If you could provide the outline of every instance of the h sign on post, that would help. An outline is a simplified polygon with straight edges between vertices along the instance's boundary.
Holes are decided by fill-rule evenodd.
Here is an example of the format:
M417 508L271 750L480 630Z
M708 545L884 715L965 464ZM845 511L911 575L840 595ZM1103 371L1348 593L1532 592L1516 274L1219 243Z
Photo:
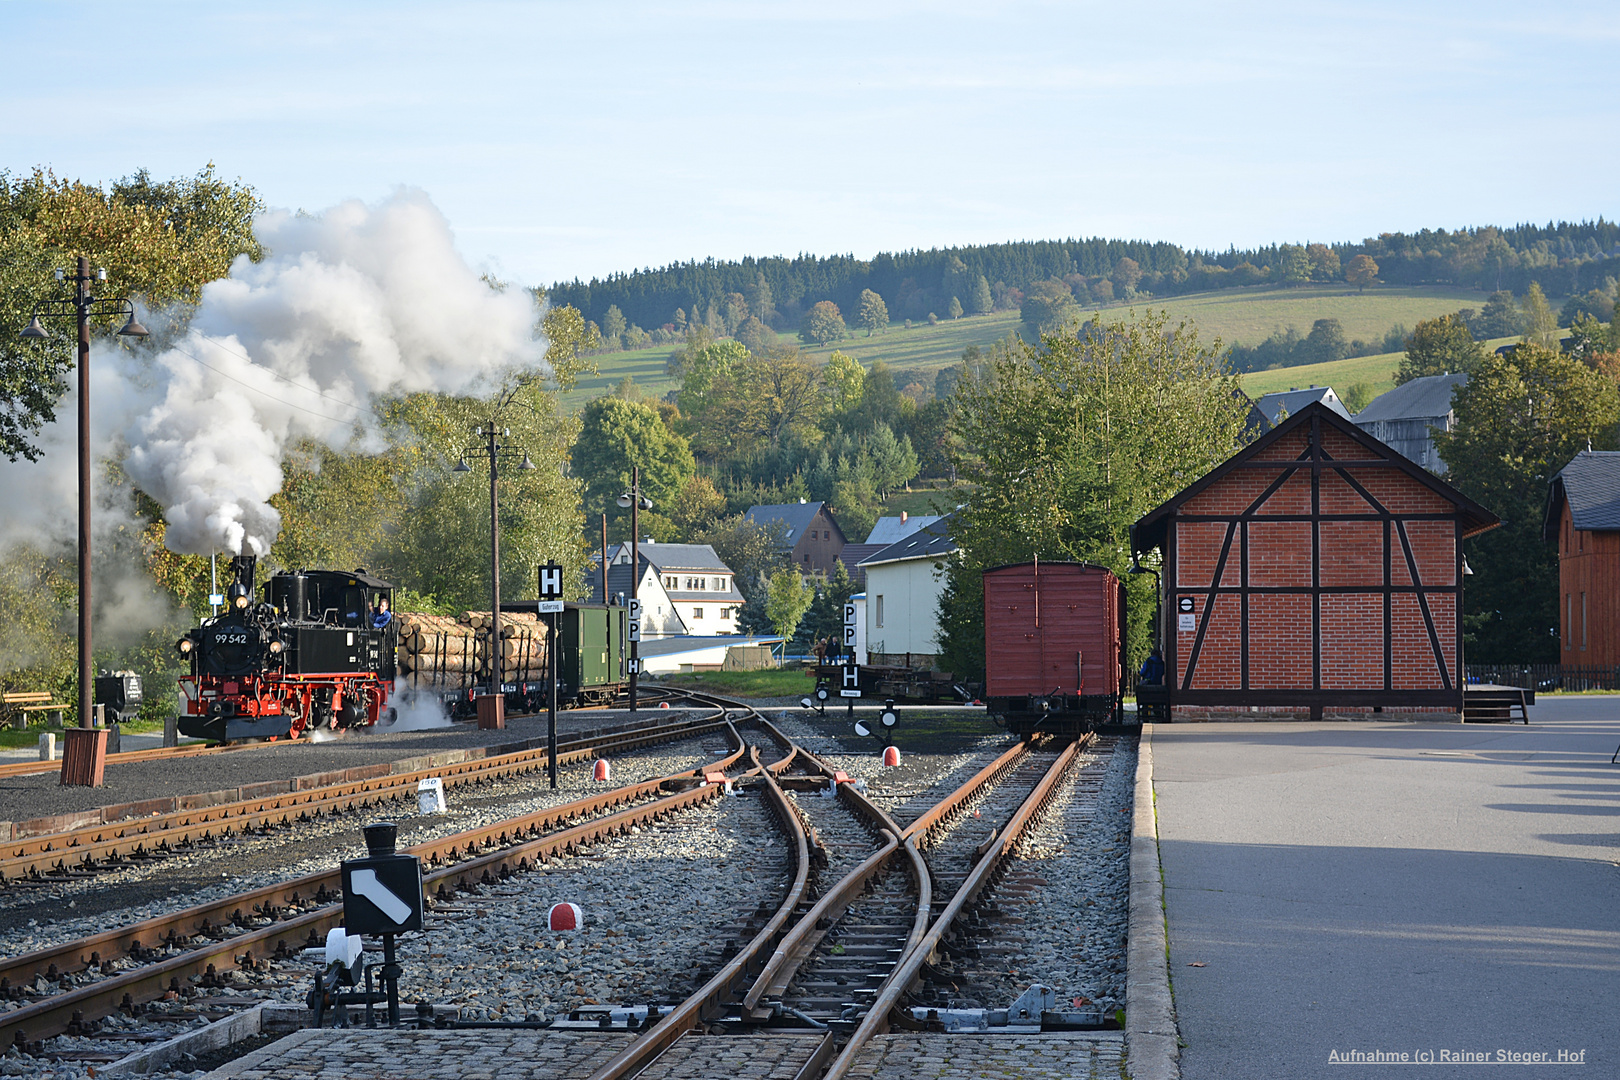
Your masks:
M563 566L553 563L548 563L539 567L539 599L538 611L544 613L555 613L563 611Z
M842 684L839 696L847 698L857 698L861 697L860 682L860 671L857 665L852 664L842 667Z

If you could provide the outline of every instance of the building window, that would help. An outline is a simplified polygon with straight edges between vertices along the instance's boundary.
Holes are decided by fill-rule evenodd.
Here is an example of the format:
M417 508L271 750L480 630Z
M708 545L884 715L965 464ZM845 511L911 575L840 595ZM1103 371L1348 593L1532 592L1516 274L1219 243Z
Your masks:
M1581 650L1586 651L1588 644L1587 598L1587 594L1583 591L1582 595L1582 621Z
M1565 628L1564 638L1566 651L1572 650L1574 634L1573 619L1573 594L1566 594L1566 613L1564 622Z
M722 620L726 620L731 618L732 609L728 607L720 607L718 617Z
M693 616L694 620L701 620L704 616L704 609L701 607L693 607ZM493 664L490 665L492 668Z
M884 597L881 593L875 596L875 626L881 629L884 625Z
M809 563L810 557L808 553L803 554L803 560L805 563Z

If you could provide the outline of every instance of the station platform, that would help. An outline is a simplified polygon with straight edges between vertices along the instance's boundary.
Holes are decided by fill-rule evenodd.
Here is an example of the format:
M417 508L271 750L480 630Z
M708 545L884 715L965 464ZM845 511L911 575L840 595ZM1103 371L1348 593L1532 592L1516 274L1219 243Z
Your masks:
M1609 764L1620 738L1620 696L1547 695L1531 708L1529 726L1383 722L1162 724L1151 727L1153 774L1182 1080L1408 1076L1414 1064L1448 1078L1520 1077L1620 1075L1620 1027L1613 1018L1620 966L1620 765Z

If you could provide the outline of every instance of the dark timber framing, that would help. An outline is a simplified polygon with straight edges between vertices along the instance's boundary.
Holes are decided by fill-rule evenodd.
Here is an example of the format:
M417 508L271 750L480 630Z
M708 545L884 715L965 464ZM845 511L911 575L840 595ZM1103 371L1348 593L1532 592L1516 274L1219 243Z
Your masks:
M1462 540L1499 525L1498 517L1319 403L1312 403L1136 523L1132 530L1133 554L1162 550L1165 569L1160 623L1164 628L1166 680L1170 705L1310 707L1312 719L1321 719L1324 707L1425 707L1463 709ZM1259 689L1250 686L1250 598L1261 594L1310 596L1311 658L1310 687ZM1382 688L1336 689L1322 687L1323 596L1375 595L1382 598L1382 646L1368 644L1382 656ZM1382 526L1382 583L1326 586L1322 583L1323 523L1376 522ZM1251 579L1251 525L1308 522L1311 535L1310 585L1255 586ZM1412 595L1420 611L1440 689L1397 689L1394 684L1393 613L1397 596ZM1195 688L1194 681L1218 600L1221 596L1236 596L1239 608L1239 689ZM1356 473L1393 468L1439 495L1454 508L1448 513L1393 512L1368 490ZM1178 562L1178 526L1182 523L1221 524L1226 529L1208 586L1182 586ZM1235 513L1180 513L1181 506L1236 470L1276 471L1277 475L1243 510ZM1411 522L1451 522L1453 538L1452 584L1424 583L1408 531ZM1310 476L1310 514L1280 514L1259 512L1289 479L1303 472ZM1324 472L1338 475L1370 508L1364 513L1323 513L1321 484ZM1178 633L1173 630L1178 597L1191 595L1202 600L1185 674L1179 674ZM1435 595L1454 596L1454 663L1449 669L1429 598ZM1293 459L1259 459L1257 453L1305 428L1306 450ZM1337 460L1323 449L1323 433L1330 427L1367 451ZM1396 584L1391 569L1397 557L1405 564L1411 584ZM1238 584L1224 584L1237 542Z

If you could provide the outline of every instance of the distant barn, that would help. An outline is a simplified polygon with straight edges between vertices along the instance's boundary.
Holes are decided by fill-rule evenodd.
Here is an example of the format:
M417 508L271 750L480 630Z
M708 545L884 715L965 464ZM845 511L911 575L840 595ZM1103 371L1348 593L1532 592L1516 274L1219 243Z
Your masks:
M1164 559L1161 637L1165 651L1167 695L1173 718L1197 718L1257 710L1313 718L1396 709L1456 716L1463 704L1462 540L1499 525L1499 519L1411 460L1373 438L1328 406L1312 402L1136 523L1131 536L1134 554L1160 550Z
M1558 473L1551 484L1544 524L1544 537L1558 545L1560 576L1560 664L1575 667L1613 667L1620 664L1620 451L1583 451Z

